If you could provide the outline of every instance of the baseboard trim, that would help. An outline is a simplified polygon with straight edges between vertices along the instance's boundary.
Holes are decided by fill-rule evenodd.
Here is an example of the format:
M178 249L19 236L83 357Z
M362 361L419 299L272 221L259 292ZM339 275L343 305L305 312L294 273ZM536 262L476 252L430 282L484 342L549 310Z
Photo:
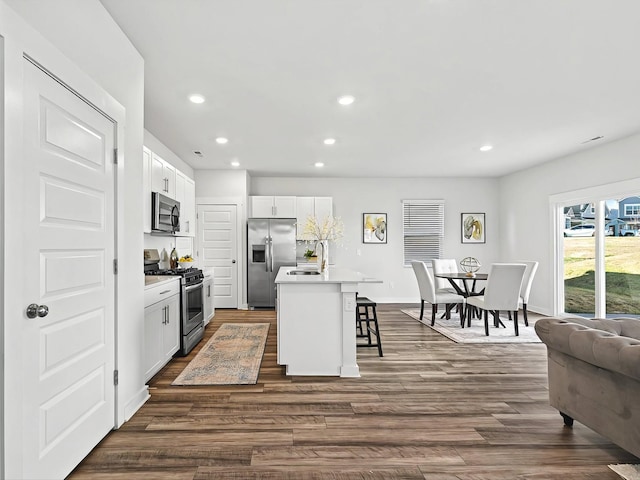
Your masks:
M131 418L142 406L150 397L148 390L148 386L144 385L125 406L124 410L125 422L131 419Z

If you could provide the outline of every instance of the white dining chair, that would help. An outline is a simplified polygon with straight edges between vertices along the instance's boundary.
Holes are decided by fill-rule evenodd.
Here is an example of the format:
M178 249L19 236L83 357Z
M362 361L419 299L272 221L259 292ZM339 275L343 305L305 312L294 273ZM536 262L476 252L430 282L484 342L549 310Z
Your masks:
M526 268L522 284L520 291L519 306L522 309L525 326L529 326L528 320L527 309L531 288L535 274L538 268L539 262L535 261L524 261L519 263L525 264ZM511 315L508 316L511 320Z
M513 312L513 318L515 335L519 337L518 322L518 312L520 296L520 292L526 268L526 265L522 263L494 263L490 267L488 275L487 285L483 296L472 296L466 299L467 311L471 305L485 311L484 312L485 335L489 336L488 319L488 311L492 312L495 326L500 325L499 316L500 311ZM467 314L469 324L472 318Z
M455 259L432 259L432 267L434 275L444 273L455 273L459 272L459 268ZM435 277L435 287L437 292L446 292L457 293L455 289L447 279ZM460 282L456 282L461 289L462 289Z
M457 304L459 309L461 326L464 322L464 308L465 298L458 294L445 291L436 291L434 280L425 263L420 261L412 261L412 265L419 287L421 299L420 321L423 319L425 301L432 305L432 312L431 325L435 325L435 317L437 313L438 304Z

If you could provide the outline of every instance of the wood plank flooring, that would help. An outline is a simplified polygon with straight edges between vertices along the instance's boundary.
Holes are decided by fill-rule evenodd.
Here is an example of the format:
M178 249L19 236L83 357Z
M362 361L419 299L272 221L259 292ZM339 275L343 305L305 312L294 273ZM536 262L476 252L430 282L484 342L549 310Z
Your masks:
M276 327L274 311L219 310L206 331L204 342L224 322L272 322L257 385L180 387L170 384L198 351L172 361L150 381L151 399L120 429L109 434L70 476L71 480L132 479L202 480L207 479L397 479L468 480L558 479L567 480L620 480L606 465L613 463L640 463L638 459L577 422L572 429L565 427L559 414L548 405L546 347L541 344L463 345L454 343L400 312L400 308L416 306L414 305L379 305L378 311L385 357L379 359L376 348L357 349L362 378L287 377L276 363Z

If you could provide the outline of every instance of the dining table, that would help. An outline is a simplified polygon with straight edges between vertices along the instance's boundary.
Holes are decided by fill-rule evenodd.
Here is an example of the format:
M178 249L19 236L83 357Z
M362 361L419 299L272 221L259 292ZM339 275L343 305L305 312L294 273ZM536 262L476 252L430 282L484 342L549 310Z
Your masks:
M476 291L476 281L486 281L488 278L488 274L484 273L475 273L471 276L466 272L450 272L446 273L435 273L434 276L440 278L447 279L458 294L466 298L473 296L484 295L484 288L477 292ZM470 326L471 318L475 313L480 319L480 313L476 311L475 306L472 311L467 307L464 317L467 318L468 326ZM459 281L461 280L463 288L461 288ZM464 329L464 321L460 323Z

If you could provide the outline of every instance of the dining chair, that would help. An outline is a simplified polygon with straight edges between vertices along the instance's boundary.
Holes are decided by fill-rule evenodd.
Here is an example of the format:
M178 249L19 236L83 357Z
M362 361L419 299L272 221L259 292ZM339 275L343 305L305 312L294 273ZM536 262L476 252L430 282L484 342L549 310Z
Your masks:
M459 309L461 326L464 322L464 308L465 298L460 295L446 291L437 291L435 287L434 279L432 275L429 271L425 263L420 261L412 261L412 267L416 276L420 292L421 300L420 320L423 319L425 301L432 305L432 312L431 325L435 325L435 317L437 313L438 304L457 304Z
M522 284L520 291L519 306L523 311L523 315L525 326L529 326L527 311L527 306L533 279L538 268L539 262L535 261L524 261L519 263L525 264L526 268ZM511 319L511 314L509 314L509 318Z
M487 283L484 295L480 296L472 296L466 299L467 311L471 305L485 311L484 312L485 335L489 336L488 319L488 311L492 312L495 326L500 325L499 316L500 311L513 312L513 318L515 335L519 337L518 322L518 312L520 296L520 292L526 268L526 265L522 263L495 263L490 266ZM467 314L469 325L471 320L471 316Z
M434 276L435 274L450 273L455 273L459 272L459 268L455 259L432 259L432 265ZM454 293L456 293L456 291L447 279L435 277L435 285L436 291L444 291ZM455 282L461 287L459 280Z

